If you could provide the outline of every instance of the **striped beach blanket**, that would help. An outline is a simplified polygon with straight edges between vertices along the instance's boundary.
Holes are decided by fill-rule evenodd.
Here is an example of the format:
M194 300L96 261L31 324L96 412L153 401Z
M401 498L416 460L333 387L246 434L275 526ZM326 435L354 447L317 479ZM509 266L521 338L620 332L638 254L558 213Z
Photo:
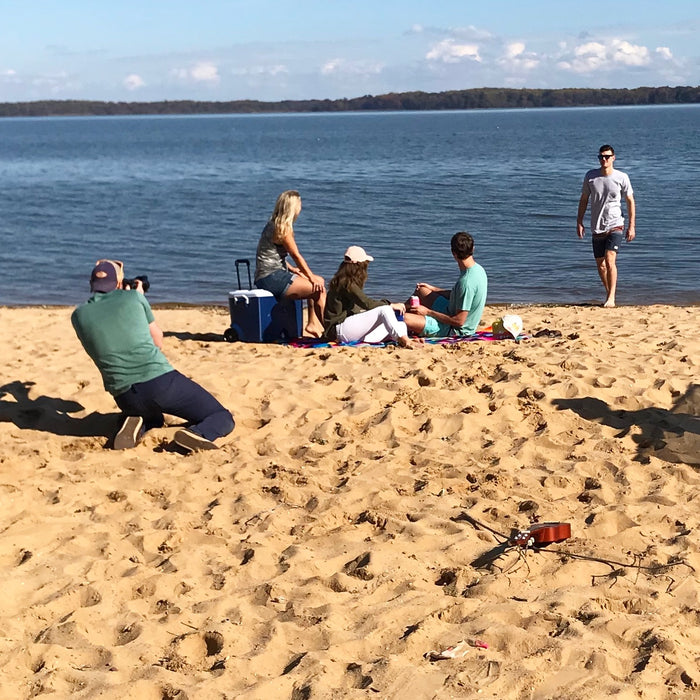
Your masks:
M377 343L369 343L361 341L357 341L348 343L343 343L336 341L328 341L311 338L299 338L288 341L280 341L281 343L300 348L320 348L343 347L384 347L390 345L397 345L392 341ZM422 338L425 345L453 345L467 342L484 341L514 340L510 336L505 339L501 337L494 337L492 330L481 330L470 336L454 336L438 338ZM530 337L522 333L518 337L515 342L528 339Z

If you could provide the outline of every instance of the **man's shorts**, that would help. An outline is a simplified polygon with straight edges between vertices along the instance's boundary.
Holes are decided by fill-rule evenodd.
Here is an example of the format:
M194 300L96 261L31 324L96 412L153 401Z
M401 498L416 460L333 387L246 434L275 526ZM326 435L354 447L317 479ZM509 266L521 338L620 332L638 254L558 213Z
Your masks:
M441 323L430 316L425 316L425 324L422 335L426 337L446 337L454 333L454 329L448 324ZM449 306L449 300L439 295L436 299L432 307L433 310L442 313L447 313Z
M623 233L622 229L616 229L604 235L592 237L592 243L594 255L595 258L601 258L605 257L606 251L613 251L617 253L622 242L623 238Z
M270 274L255 281L255 287L271 292L278 300L283 297L291 285L296 276L287 270L280 269Z

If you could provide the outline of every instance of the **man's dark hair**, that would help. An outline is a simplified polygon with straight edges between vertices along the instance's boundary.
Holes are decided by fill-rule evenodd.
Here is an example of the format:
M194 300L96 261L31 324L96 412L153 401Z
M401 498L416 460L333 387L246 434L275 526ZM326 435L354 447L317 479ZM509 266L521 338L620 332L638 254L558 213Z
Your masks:
M473 255L474 245L473 237L468 232L458 232L451 238L451 251L457 258L463 260Z
M603 145L599 148L599 153L603 153L605 151L610 151L614 156L615 152L614 149L611 145L607 144Z

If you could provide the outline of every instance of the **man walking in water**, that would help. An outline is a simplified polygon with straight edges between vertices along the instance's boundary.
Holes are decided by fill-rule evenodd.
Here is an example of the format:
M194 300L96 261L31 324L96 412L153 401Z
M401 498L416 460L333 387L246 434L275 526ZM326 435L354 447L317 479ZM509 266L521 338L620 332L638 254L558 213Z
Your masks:
M622 196L626 200L629 222L625 237L626 242L631 242L635 237L635 204L631 183L627 174L614 168L615 155L613 147L607 144L600 147L598 157L601 167L587 171L585 176L578 208L577 227L578 237L582 239L585 234L584 217L590 198L591 206L591 226L593 250L600 278L606 290L607 297L603 307L614 307L617 282L616 256L623 238L624 222L622 211Z

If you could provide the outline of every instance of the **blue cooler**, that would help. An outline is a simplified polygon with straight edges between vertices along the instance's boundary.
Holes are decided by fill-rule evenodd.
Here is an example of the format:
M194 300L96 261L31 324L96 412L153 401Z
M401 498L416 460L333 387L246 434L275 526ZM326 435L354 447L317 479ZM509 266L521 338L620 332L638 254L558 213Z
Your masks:
M273 342L297 338L302 335L302 300L289 300L277 301L272 293L259 289L239 289L229 292L229 304L231 325L224 333L225 340L229 342L241 341L246 342ZM250 264L247 259L235 260L240 288L239 264L244 264L248 266L249 285L252 287L250 276Z

